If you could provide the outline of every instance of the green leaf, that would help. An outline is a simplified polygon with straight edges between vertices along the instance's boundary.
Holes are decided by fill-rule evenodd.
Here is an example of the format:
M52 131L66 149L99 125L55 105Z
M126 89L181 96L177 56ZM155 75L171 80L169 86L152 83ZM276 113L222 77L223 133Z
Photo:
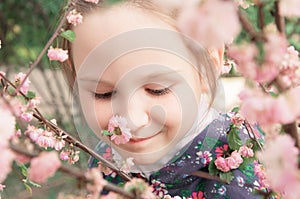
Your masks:
M239 131L235 128L233 128L233 130L232 128L228 134L228 143L230 148L234 150L238 150L242 145L242 141L238 134Z
M215 139L217 138L211 138L213 137L206 136L204 139L206 144L208 147L213 148L217 145L219 144L219 140Z
M23 164L20 164L18 165L21 170L22 175L25 177L29 176L28 175L28 171L27 167Z
M234 175L232 171L228 171L230 172L221 172L220 174L220 178L223 182L224 181L229 184L234 178Z
M41 188L40 187L42 186L32 181L28 180L27 179L27 184L33 187Z
M239 167L240 170L245 170L250 163L254 163L252 162L256 159L252 157L250 158L243 158L243 162Z
M239 107L235 107L230 111L236 113L239 111Z
M8 90L8 94L12 95L15 91L16 90L12 87L8 87L7 92Z
M35 92L31 91L28 91L26 96L30 99L32 99L36 97L36 96Z
M208 168L210 176L211 175L217 176L220 172L217 168L215 164L214 165L215 159L211 160L213 161L210 161Z
M30 194L31 197L32 195L32 190L30 186L26 183L24 181L24 185L26 189L26 191L27 189Z
M59 35L61 36L68 40L68 41L73 42L74 42L76 37L75 33L71 30L67 30L63 32Z
M103 135L108 136L112 136L113 134L113 133L107 130L102 130Z

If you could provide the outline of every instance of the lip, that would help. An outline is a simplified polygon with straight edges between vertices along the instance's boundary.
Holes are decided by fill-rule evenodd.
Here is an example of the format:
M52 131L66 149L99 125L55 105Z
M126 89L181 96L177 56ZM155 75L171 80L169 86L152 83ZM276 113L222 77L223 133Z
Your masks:
M161 133L162 132L159 132L151 136L143 138L136 138L134 137L129 140L129 143L132 144L144 142L144 141L149 140Z

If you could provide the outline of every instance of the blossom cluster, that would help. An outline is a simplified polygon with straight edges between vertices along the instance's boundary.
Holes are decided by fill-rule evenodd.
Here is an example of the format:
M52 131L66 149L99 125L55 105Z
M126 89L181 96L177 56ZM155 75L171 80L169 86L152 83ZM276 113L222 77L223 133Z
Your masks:
M128 142L132 136L132 135L129 128L127 126L127 122L126 118L116 115L117 116L112 116L109 121L107 130L102 131L103 135L109 136L111 141L115 141L113 142L118 145L120 144L124 144Z
M54 60L62 62L66 61L68 58L68 51L66 50L60 49L62 48L54 48L51 46L48 51L47 55L50 61Z
M229 156L224 158L225 157L219 156L214 162L215 166L216 164L217 169L221 170L223 172L227 172L233 169L237 169L243 163L243 159L242 157L246 158L253 157L254 155L253 150L250 148L244 145L241 147L240 147L239 151L233 151Z
M32 121L34 114L36 114L37 108L40 103L40 97L36 96L35 93L29 90L30 81L23 72L15 75L14 82L10 83L5 75L5 73L1 71L1 82L0 89L3 89L2 95L0 101L0 116L1 120L0 131L0 147L1 151L0 158L0 167L1 171L0 178L0 182L2 189L6 186L2 184L5 180L7 176L11 171L13 161L16 161L23 171L22 173L24 177L23 183L28 186L34 182L43 183L59 169L61 165L57 151L67 148L66 145L63 134L59 135L49 129L46 124L42 125L38 124L33 125L28 122ZM10 146L21 147L25 147L17 151ZM27 123L27 128L23 131L19 126L26 126ZM19 86L19 91L16 96L14 93ZM56 125L55 119L50 121ZM40 154L34 154L38 151L42 151ZM40 150L42 148L47 149L47 151ZM49 151L50 148L55 150ZM73 157L72 161L75 162Z

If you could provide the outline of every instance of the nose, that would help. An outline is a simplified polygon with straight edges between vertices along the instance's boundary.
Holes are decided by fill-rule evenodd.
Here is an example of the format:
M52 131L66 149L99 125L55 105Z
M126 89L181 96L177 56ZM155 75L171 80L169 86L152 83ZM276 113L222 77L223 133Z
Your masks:
M137 92L134 93L134 94L127 98L128 100L127 99L126 113L125 113L127 121L128 121L128 126L131 130L133 134L149 124L150 119L147 103L141 94Z

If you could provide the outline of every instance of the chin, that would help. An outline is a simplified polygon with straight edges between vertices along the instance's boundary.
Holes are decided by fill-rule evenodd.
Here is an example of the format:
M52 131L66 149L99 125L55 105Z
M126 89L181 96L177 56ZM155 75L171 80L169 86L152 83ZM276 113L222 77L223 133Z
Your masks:
M137 146L131 146L129 147L130 149L119 148L118 151L124 158L128 158L130 157L134 158L134 162L137 164L144 165L149 165L157 163L160 160L173 149L171 147L159 146L157 144L153 143L150 145L152 146L151 150L149 150L149 146L145 146L141 148L140 148Z

